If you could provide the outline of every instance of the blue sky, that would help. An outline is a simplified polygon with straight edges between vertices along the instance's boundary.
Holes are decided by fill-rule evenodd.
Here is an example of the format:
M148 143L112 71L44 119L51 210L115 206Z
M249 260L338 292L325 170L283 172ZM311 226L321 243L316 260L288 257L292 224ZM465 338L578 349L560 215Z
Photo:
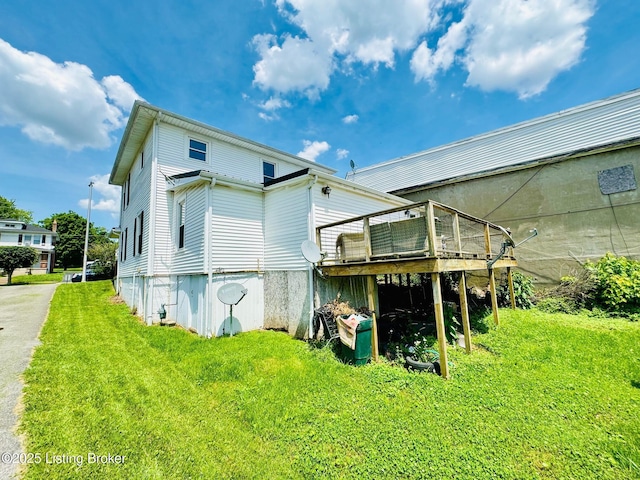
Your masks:
M54 1L22 0L0 3L0 196L15 200L18 207L33 211L36 221L69 209L86 216L90 181L94 181L91 220L108 229L118 225L119 187L108 186L108 178L132 103L137 98L179 114L332 167L343 177L352 159L359 168L583 104L640 87L640 2L633 0L176 0L151 2L136 0Z

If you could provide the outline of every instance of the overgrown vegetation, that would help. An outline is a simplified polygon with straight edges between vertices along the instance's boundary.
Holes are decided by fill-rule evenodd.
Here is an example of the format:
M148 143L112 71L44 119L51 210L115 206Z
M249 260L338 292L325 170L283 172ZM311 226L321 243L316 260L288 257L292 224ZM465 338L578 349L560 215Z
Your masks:
M110 282L59 285L32 362L25 375L26 384L21 428L29 454L79 456L83 462L35 463L27 464L24 479L213 478L390 478L523 478L578 478L623 479L640 477L640 422L635 414L640 398L639 324L621 320L545 314L537 310L519 311L501 310L501 326L473 338L478 348L470 355L451 347L452 377L448 382L437 376L410 372L383 363L351 368L337 360L329 349L313 349L281 332L250 332L229 338L205 339L176 328L144 326L113 298ZM124 463L87 463L88 453L125 456Z
M557 287L539 293L537 308L547 312L577 313L584 309L591 311L594 315L612 315L623 316L636 320L640 319L640 262L608 253L595 263L588 262L583 269L574 276L562 278L560 283Z

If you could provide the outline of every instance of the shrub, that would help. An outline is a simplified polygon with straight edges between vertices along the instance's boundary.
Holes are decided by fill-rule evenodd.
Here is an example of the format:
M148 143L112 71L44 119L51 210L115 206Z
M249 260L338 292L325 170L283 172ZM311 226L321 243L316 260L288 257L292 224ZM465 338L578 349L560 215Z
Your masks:
M640 310L640 262L627 259L623 256L618 256L608 253L595 264L588 262L585 268L594 276L597 287L596 302L609 311L620 311L635 312Z
M515 302L517 307L523 309L531 309L534 305L534 293L533 280L532 278L518 272L513 272L512 276L513 280L514 294ZM504 277L498 286L496 292L499 305L503 307L509 306L511 305L509 288L507 279Z
M551 313L567 313L574 314L579 312L580 310L593 308L597 289L597 281L593 274L587 269L583 269L574 276L566 276L561 278L560 284L549 290L538 292L537 297L536 304L539 309Z

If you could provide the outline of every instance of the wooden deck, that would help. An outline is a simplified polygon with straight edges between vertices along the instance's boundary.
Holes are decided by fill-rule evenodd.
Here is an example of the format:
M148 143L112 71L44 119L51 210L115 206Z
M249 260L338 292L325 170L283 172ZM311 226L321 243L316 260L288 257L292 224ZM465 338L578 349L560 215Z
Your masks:
M431 275L440 357L441 374L445 378L449 378L440 275L444 272L458 272L462 321L467 352L471 353L471 343L465 271L488 271L494 321L499 324L498 310L494 269L507 268L512 307L514 303L511 268L518 266L513 251L514 242L509 232L500 226L433 201L429 201L357 217L319 227L316 231L316 242L322 253L322 260L317 264L324 276L368 276L369 309L375 311L376 275L388 274L427 273ZM377 360L378 344L375 318L372 339L373 358Z

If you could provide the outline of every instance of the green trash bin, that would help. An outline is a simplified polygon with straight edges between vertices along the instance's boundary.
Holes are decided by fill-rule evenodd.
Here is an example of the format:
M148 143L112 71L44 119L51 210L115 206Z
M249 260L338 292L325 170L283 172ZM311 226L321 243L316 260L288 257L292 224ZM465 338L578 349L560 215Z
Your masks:
M356 330L356 339L355 350L353 350L347 346L341 343L342 355L343 360L347 362L358 366L367 364L371 358L372 352L372 319L368 317L364 317L364 319L360 321Z

